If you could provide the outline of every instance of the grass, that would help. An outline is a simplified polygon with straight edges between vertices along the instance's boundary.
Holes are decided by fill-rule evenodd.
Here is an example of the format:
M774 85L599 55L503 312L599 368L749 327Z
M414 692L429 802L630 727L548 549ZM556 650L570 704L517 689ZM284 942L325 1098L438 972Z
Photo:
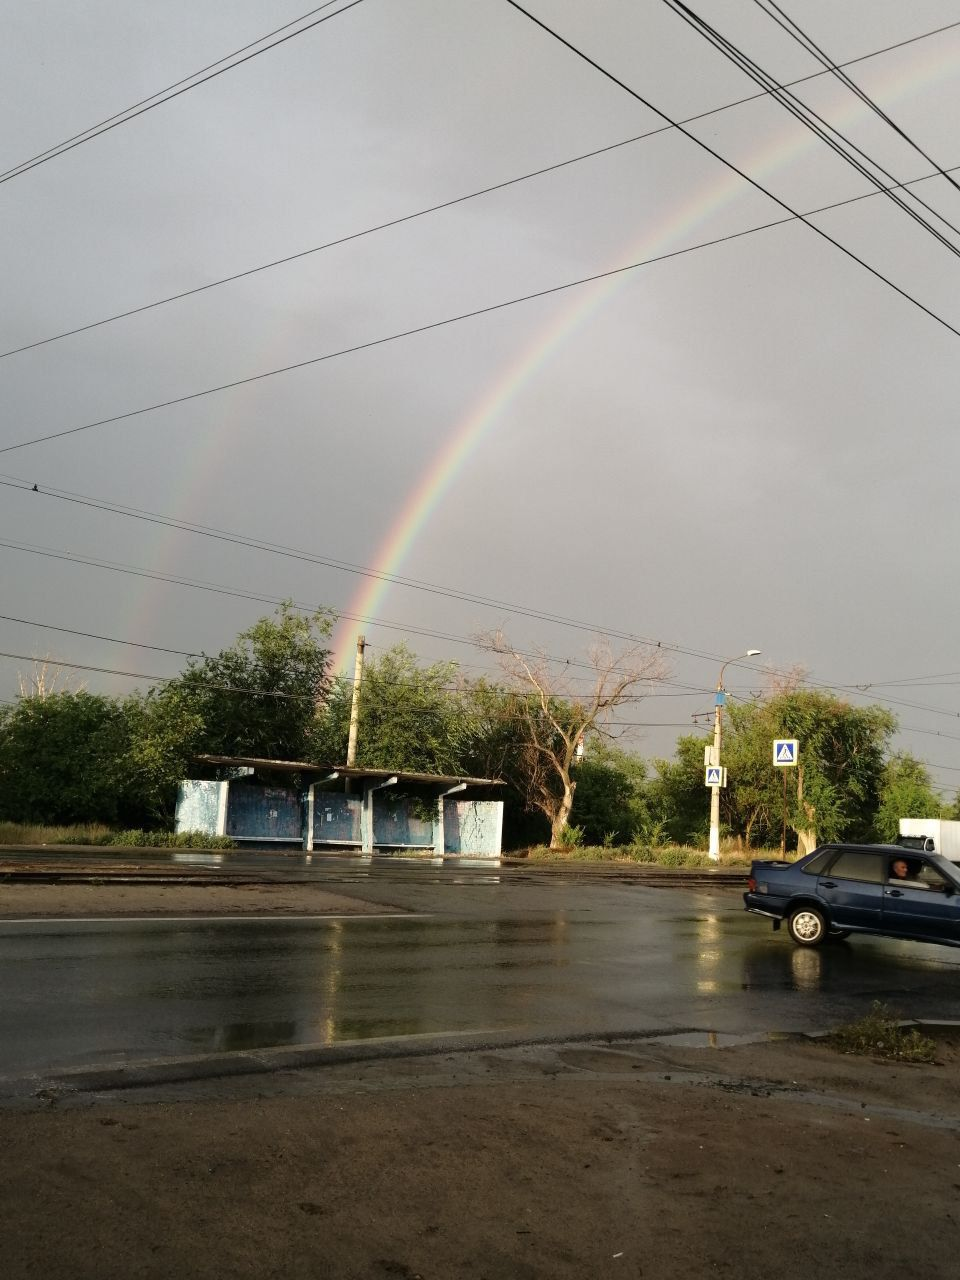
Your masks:
M525 856L528 861L595 862L621 862L668 867L708 868L716 865L703 850L674 845L658 846L633 845L612 847L600 846L588 846L551 849L544 846L538 846L506 856ZM720 866L744 866L748 863L733 853L721 854Z
M57 826L0 822L0 844L39 846L61 845L181 848L227 849L236 847L234 840L224 836L211 836L203 833L132 830L114 831L100 824L84 824Z
M923 1035L915 1028L905 1030L894 1012L882 1002L875 1001L870 1012L860 1019L840 1027L829 1037L829 1042L838 1052L904 1062L921 1063L934 1063L937 1047L935 1041Z

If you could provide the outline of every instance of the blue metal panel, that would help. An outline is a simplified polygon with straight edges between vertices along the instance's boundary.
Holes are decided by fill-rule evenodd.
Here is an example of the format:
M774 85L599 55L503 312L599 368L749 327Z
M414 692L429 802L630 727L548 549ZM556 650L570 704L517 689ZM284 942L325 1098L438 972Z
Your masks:
M180 783L176 809L175 828L177 832L200 832L210 835L216 835L218 831L218 819L221 791L227 784L222 782L199 780L185 780Z
M361 817L362 801L359 795L330 792L314 790L313 843L361 843Z
M237 838L301 840L303 827L302 806L299 794L289 789L237 783L232 783L228 798L226 833Z
M413 812L413 803L406 797L395 797L389 793L373 792L373 846L403 846L421 848L431 848L436 844L435 820L421 817Z
M444 799L444 852L451 855L500 856L500 834L502 826L503 801L465 799L451 796Z

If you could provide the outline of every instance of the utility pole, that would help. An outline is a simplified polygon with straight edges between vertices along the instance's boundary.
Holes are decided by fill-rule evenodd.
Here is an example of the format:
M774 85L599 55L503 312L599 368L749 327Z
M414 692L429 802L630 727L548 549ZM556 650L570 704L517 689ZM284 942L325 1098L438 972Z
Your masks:
M722 709L726 700L723 679L726 666L740 661L744 658L751 658L759 655L761 651L757 649L748 649L745 654L726 660L721 667L716 690L713 744L710 764L720 767L720 752L722 740ZM719 812L720 786L712 786L710 804L710 827L708 853L712 860L719 861L720 852L719 829Z
M711 786L709 845L708 851L710 859L718 861L720 849L719 842L719 808L720 786ZM711 763L716 766L720 766L720 753L722 738L722 709L726 696L723 689L722 670L715 697L715 708L713 742L713 748L711 756Z
M365 639L363 635L358 635L357 644L349 730L346 765L351 766L355 765L356 759L359 715L359 699L361 686ZM349 778L346 784L349 790Z

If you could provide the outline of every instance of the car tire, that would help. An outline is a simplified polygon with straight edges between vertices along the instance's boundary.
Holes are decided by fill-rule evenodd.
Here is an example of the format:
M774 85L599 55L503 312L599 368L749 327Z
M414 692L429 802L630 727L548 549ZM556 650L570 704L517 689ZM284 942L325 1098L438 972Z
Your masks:
M791 913L788 920L788 930L793 941L799 946L820 946L826 941L829 933L827 920L822 911L812 905L795 908Z

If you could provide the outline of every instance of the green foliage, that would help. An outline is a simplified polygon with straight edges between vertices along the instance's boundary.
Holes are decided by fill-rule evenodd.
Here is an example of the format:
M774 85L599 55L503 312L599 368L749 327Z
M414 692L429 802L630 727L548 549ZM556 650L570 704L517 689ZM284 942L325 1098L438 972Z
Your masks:
M680 844L705 844L709 822L709 793L704 785L704 739L694 735L685 735L677 740L674 760L655 759L656 777L650 781L648 789L648 803L652 817L659 823L667 839Z
M128 726L121 706L114 699L81 691L22 698L0 720L0 817L17 822L35 823L114 822L123 814L129 793Z
M878 706L857 708L828 692L787 689L762 702L731 706L721 755L728 770L729 784L721 793L721 813L727 829L748 843L776 843L782 825L785 787L787 828L808 840L868 840L874 837L888 743L897 725L892 713ZM773 739L792 736L800 741L799 766L788 770L774 770L771 757Z
M357 764L373 768L394 768L414 772L453 774L466 772L465 765L471 750L477 722L468 694L457 687L458 669L456 662L439 662L423 668L406 645L400 644L364 664L359 710ZM352 687L346 680L334 689L323 715L316 726L310 748L314 758L341 764L346 757Z
M907 753L899 752L890 757L884 766L881 784L881 797L876 819L876 831L882 841L894 841L899 833L899 818L912 818L940 817L942 804L932 788L932 781L928 768Z
M532 847L525 852L528 861L599 862L626 862L677 868L709 868L715 865L706 853L700 850L676 846L656 847L638 845L612 848L605 846L571 846L556 848L541 845Z
M935 1061L936 1043L914 1028L909 1031L904 1030L894 1012L880 1001L875 1001L870 1012L860 1019L838 1028L829 1039L829 1043L841 1053L868 1056L898 1061L930 1063Z
M109 828L100 824L82 824L67 826L52 826L37 824L10 822L0 822L0 845L33 845L38 846L58 844L97 845L109 844L112 834Z
M191 661L185 672L158 697L156 729L161 741L166 727L186 715L201 725L196 734L186 733L195 750L215 754L289 760L303 759L312 742L318 703L325 701L329 685L331 615L322 609L309 618L295 611L291 603L283 603L272 618L264 617L239 635L234 645L213 656Z
M81 824L70 826L50 826L2 822L0 826L0 845L26 845L31 846L72 845L92 847L131 847L229 849L236 848L236 842L229 837L210 835L199 832L182 832L130 830L115 831L98 824Z
M133 695L125 700L123 708L127 720L129 743L126 763L130 792L127 816L160 824L171 824L174 815L178 782L192 773L191 758L204 748L204 722L199 711L191 702L177 681L161 689Z
M600 843L608 847L630 844L638 840L651 840L654 835L656 824L651 813L646 785L647 769L645 762L639 757L595 737L590 740L586 754L573 771L577 784L571 818L582 828L584 843Z
M202 832L188 831L181 832L149 831L134 829L114 832L107 843L113 846L188 849L226 850L236 848L236 842L228 836L210 835Z
M570 824L566 824L561 830L558 841L558 847L563 850L577 849L583 845L584 841L584 830L582 827Z

